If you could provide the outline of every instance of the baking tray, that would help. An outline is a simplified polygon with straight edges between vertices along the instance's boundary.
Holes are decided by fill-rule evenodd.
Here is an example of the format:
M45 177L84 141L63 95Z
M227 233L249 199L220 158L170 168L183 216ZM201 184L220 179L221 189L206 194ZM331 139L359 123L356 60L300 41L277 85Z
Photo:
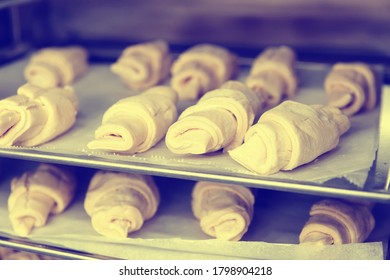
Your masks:
M116 76L109 71L109 64L98 63L92 64L87 74L73 84L80 99L80 109L76 123L70 131L48 143L35 148L14 147L8 148L0 148L0 156L46 162L138 173L193 180L204 180L224 182L245 185L250 187L339 197L358 198L381 202L390 203L389 176L390 126L386 125L390 120L390 113L384 109L390 106L390 87L382 84L380 94L381 102L373 112L361 114L351 119L354 129L342 138L337 149L321 156L313 162L289 172L280 172L274 175L263 176L252 173L233 161L225 154L218 152L207 155L195 155L185 156L172 154L166 147L163 141L145 153L129 156L93 151L88 149L86 144L93 139L94 131L98 126L106 109L120 99L136 93L126 88ZM296 100L306 103L323 103L325 95L322 86L325 76L332 65L298 62L297 69L300 85ZM28 61L27 57L0 67L0 99L15 94L17 88L25 82L22 73ZM247 76L251 59L241 59L240 64L240 71L236 79L241 80ZM179 103L179 111L192 104L187 102ZM381 66L375 66L378 74L383 70ZM359 164L360 159L364 159L365 163ZM369 144L364 144L366 137Z
M77 194L67 209L62 214L50 216L45 226L33 230L28 237L24 238L16 236L8 219L0 219L0 245L22 250L27 250L68 259L234 259L386 259L390 231L390 225L387 221L390 211L390 205L378 203L372 208L376 223L376 227L364 243L327 246L310 246L310 248L298 244L299 233L307 219L311 205L324 197L261 189L254 189L255 201L253 219L246 233L239 242L217 240L203 233L197 220L193 215L191 208L191 192L194 185L194 181L163 177L154 177L156 184L160 191L160 203L155 216L144 223L140 230L129 234L128 238L111 238L99 235L92 227L91 220L83 208L87 185L95 170L77 167L75 171L78 184ZM7 201L10 193L10 180L24 172L35 169L38 163L7 159L3 159L2 164L7 164L0 179L0 216L8 217Z

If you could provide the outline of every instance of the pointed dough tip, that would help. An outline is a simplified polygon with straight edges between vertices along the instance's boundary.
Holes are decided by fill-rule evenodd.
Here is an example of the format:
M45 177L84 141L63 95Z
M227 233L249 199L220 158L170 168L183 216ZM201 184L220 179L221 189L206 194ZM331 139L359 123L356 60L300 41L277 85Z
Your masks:
M207 132L203 130L199 129L195 129L193 130L189 130L177 137L175 141L170 141L170 149L174 150L176 154L177 153L203 154L207 152L213 143L213 139L211 135Z
M21 236L28 236L31 232L34 227L35 223L35 219L33 217L27 216L29 217L25 217L18 219L18 220L14 225L14 229L17 234Z
M329 235L321 232L312 232L310 233L304 237L304 239L299 242L302 244L321 245L330 245L334 244L333 238Z
M238 216L233 219L224 221L214 227L215 233L216 238L222 240L235 240L240 239L243 234L246 230L245 231L246 224L245 220L240 216L236 215Z
M126 238L129 232L132 231L132 223L130 222L132 221L120 219L122 220L117 220L113 221L111 225L112 227L112 236L115 237L121 237Z

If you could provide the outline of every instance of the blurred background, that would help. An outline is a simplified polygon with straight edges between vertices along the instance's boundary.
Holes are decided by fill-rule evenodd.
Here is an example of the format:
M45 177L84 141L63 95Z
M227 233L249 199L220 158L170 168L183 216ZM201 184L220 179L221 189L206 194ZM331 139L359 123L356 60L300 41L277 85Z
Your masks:
M127 44L155 39L165 39L178 51L194 44L206 42L224 45L244 56L253 56L266 46L284 44L295 47L300 60L321 61L359 60L389 64L390 58L390 0L275 0L271 1L263 0L120 0L113 1L95 0L45 0L2 0L0 4L0 59L15 55L33 47L74 43L81 44L89 48L94 58L109 58L116 55Z

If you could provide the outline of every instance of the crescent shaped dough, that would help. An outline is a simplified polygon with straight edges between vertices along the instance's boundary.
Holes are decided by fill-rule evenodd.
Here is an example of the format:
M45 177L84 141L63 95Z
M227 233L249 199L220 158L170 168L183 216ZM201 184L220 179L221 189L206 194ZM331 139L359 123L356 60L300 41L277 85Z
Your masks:
M0 146L8 146L17 145L29 147L39 145L47 142L62 134L71 128L75 122L78 108L78 100L72 88L71 87L59 88L51 88L45 89L29 84L25 84L18 89L17 95L8 97L0 101Z
M261 108L261 103L253 92L242 83L237 81L228 81L221 86L221 88L208 92L194 105L189 107L181 113L177 122L171 125L167 133L165 140L167 147L173 152L179 154L203 154L208 153L222 149L226 151L240 145L248 128L252 125L255 118Z
M273 107L279 104L284 97L290 98L296 95L297 82L297 78L295 73L296 55L292 49L286 46L282 46L278 47L269 47L259 54L252 64L249 75L246 80L246 84L263 100L267 107Z
M338 108L346 115L351 116L364 109L369 111L375 108L377 102L376 83L375 76L372 69L367 64L361 63L337 63L332 68L325 80L324 85L326 93L328 97L328 104Z
M28 64L25 68L24 73L25 79L30 83L43 88L60 87L70 85L87 71L88 65L88 56L87 52L84 48L76 46L71 47L57 48L44 48L33 54Z
M84 207L87 213L91 218L92 225L96 232L107 237L127 237L129 233L139 230L143 225L145 220L151 219L156 213L160 199L159 192L151 176L118 172L98 171L93 177L90 182L84 203Z
M303 227L299 237L300 243L329 244L335 244L358 243L365 241L375 226L375 221L371 211L371 206L352 202L334 199L326 199L318 202L313 205L310 211L310 217Z
M34 172L26 172L20 177L13 178L11 182L11 192L8 201L9 218L15 232L21 236L26 236L31 232L34 227L41 227L45 225L50 214L59 214L63 212L70 203L74 196L76 187L75 179L72 173L63 167L47 164L40 164Z
M172 58L169 51L169 47L167 42L162 40L157 40L149 42L133 45L126 48L118 59L117 62L111 65L111 71L119 76L125 84L134 89L145 89L156 85L168 77L172 61Z
M228 152L231 158L250 170L260 174L270 174L275 173L281 170L291 170L299 166L312 161L320 155L335 148L338 144L340 136L348 130L350 126L350 122L347 116L343 115L339 109L333 107L320 105L307 105L293 101L284 101L283 103L265 112L260 118L258 122L249 129L245 136L244 144Z
M242 186L209 182L197 182L192 192L192 210L195 217L200 221L200 225L203 231L207 234L218 239L225 240L240 240L247 231L253 216L254 197L250 189Z
M174 61L171 70L171 85L177 92L180 100L195 100L202 96L205 93L216 88L220 87L223 83L232 78L237 68L237 64L236 57L228 50L219 46L208 44L200 44L194 46L183 53Z
M100 149L110 151L116 151L129 154L139 153L147 151L162 139L165 135L170 125L176 120L178 115L176 106L177 96L175 92L169 87L165 86L157 86L147 90L139 95L126 98L119 101L113 105L104 113L101 126L98 127L95 132L95 140L88 143L88 148L93 149Z

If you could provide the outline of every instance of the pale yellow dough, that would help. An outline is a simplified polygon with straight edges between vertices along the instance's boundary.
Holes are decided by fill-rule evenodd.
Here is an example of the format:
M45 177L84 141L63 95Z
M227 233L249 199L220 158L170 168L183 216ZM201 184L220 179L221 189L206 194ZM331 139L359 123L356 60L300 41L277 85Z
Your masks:
M30 147L40 145L49 141L62 134L71 128L75 122L78 109L78 99L72 87L44 89L30 84L25 84L18 89L17 94L6 98L0 101L0 146L8 146L17 145Z
M177 154L204 154L220 150L228 151L240 145L248 128L252 125L255 119L261 111L262 106L261 102L251 90L242 83L238 81L228 81L219 88L208 92L194 105L187 108L180 115L178 120L169 127L165 140L167 147L173 152Z
M332 68L325 80L324 85L328 100L328 104L338 108L345 114L349 116L355 115L362 110L368 111L375 108L377 101L376 79L373 71L370 66L364 63L337 63Z
M76 46L69 47L51 47L42 49L33 54L29 62L25 68L24 73L25 79L30 83L43 88L60 87L72 84L75 80L83 75L88 70L88 53L84 48Z
M165 80L169 76L172 59L170 52L168 43L162 39L133 45L126 48L116 62L111 65L111 71L120 77L125 84L131 88L143 90L156 85Z
M177 95L170 87L164 86L157 86L151 88L140 94L123 99L114 104L105 112L102 119L102 123L95 131L95 139L88 143L88 148L132 154L145 152L158 143L165 135L170 125L177 120L178 115L176 105L177 99Z
M76 186L75 178L68 168L63 167L50 164L41 163L34 172L26 172L20 177L13 178L11 182L11 192L8 201L9 218L15 233L21 236L27 236L32 231L34 227L43 227L47 222L49 215L62 213L68 206L74 197Z
M253 193L249 188L243 186L210 182L201 181L203 182L197 182L192 192L192 210L194 215L200 222L200 226L205 233L220 240L230 240L235 241L240 240L247 231L253 216L253 207L255 200Z
M93 177L90 182L84 203L84 207L87 213L91 218L92 225L96 232L104 236L116 238L120 237L126 238L130 232L138 231L142 227L145 221L152 218L155 214L159 204L160 198L158 189L152 177L147 175L133 174L117 172L102 171L98 171Z
M253 62L248 76L245 83L261 98L267 107L273 107L281 103L284 98L290 98L295 96L298 82L295 71L296 57L294 50L286 46L281 46L277 47L269 47L259 54Z
M371 206L366 204L362 204L349 201L334 199L324 199L314 204L310 211L310 217L304 226L300 234L299 239L300 243L329 245L336 244L360 243L365 241L372 231L375 225L375 221L371 211Z
M180 100L196 100L208 91L218 88L225 82L233 77L237 69L237 61L236 56L227 49L222 47L210 44L200 44L192 47L181 54L174 62L171 69L171 86L177 91Z
M283 103L267 111L262 115L257 123L250 127L245 136L244 144L228 152L231 158L250 170L260 174L272 174L282 170L291 170L301 165L308 163L312 161L322 154L333 149L338 145L340 136L348 130L350 126L350 122L347 116L343 115L339 109L333 107L321 105L308 105L292 101L284 101Z

